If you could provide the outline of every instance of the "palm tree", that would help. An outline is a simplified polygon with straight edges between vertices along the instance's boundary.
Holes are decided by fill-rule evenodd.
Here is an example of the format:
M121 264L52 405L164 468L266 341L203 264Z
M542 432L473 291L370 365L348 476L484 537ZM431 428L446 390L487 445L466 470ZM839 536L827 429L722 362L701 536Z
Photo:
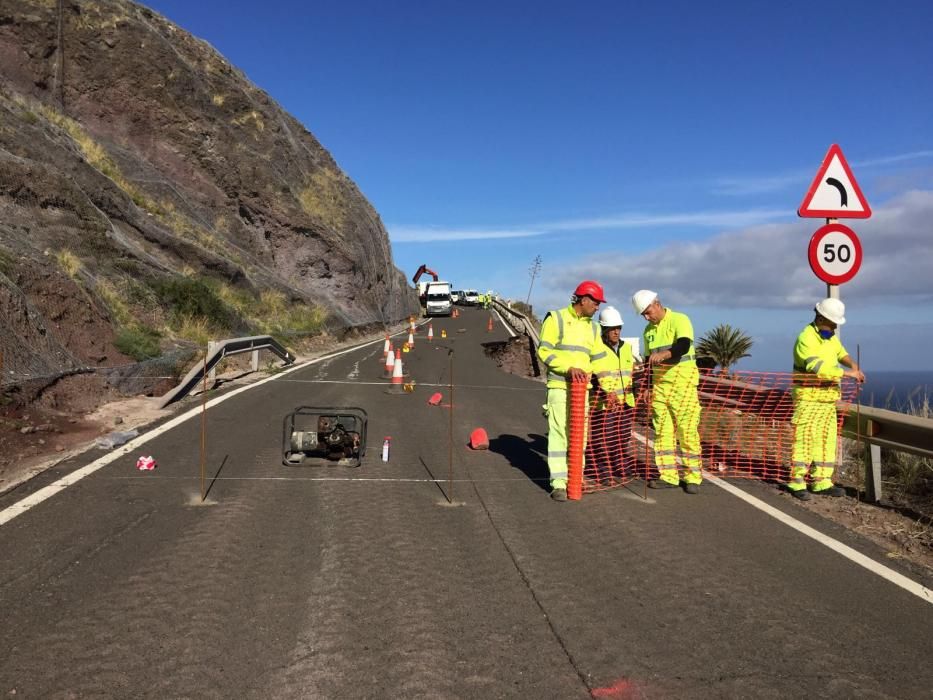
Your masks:
M751 356L749 352L753 344L753 340L740 329L734 328L727 324L720 324L702 337L696 345L696 356L711 358L721 368L720 373L729 374L729 368L742 358Z

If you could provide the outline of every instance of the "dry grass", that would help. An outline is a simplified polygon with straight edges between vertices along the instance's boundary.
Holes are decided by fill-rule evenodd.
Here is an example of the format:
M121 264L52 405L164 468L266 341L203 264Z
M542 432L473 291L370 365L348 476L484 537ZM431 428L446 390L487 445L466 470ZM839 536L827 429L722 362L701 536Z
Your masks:
M343 176L333 168L323 168L313 174L308 185L299 195L299 201L304 212L320 220L335 232L340 233L346 224L347 218L347 213L343 205L345 200L344 191Z
M76 280L80 272L83 270L84 266L80 259L68 249L61 249L56 254L56 260L61 268L72 280Z

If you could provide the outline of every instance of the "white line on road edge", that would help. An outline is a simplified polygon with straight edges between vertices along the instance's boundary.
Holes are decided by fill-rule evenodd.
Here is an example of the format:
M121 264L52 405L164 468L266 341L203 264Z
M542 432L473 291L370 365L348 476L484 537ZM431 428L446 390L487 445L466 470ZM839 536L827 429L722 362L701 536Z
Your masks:
M0 526L4 525L16 517L121 457L126 455L158 436L178 426L187 420L200 414L203 409L199 406L132 440L119 449L109 453L102 457L43 488L0 512ZM351 347L310 361L235 390L207 402L207 408L215 406L241 393L282 377L295 371L384 341L383 338L359 345Z
M713 475L705 474L704 479L790 527L831 549L844 557L920 598L928 603L933 603L933 591L903 575L864 555L856 550L813 528L731 484ZM633 432L633 436L653 447L653 441Z
M510 335L510 339L516 337L517 333L511 327L504 319L498 309L494 309L495 314L498 316L500 322L508 331Z

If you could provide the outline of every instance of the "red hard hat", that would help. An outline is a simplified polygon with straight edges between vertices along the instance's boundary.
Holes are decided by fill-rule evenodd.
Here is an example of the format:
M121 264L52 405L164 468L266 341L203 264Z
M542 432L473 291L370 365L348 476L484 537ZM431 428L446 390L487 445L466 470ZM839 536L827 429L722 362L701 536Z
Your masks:
M594 281L587 280L580 283L574 291L574 295L578 297L589 296L600 303L605 303L604 292L601 285Z

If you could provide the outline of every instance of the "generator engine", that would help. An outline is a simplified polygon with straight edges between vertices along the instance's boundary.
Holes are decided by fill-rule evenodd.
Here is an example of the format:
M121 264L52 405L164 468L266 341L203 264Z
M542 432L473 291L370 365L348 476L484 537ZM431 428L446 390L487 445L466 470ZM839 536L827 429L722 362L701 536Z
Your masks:
M283 434L283 463L290 466L315 463L358 467L365 452L366 423L367 417L364 410L356 408L322 408L302 406L285 417Z

